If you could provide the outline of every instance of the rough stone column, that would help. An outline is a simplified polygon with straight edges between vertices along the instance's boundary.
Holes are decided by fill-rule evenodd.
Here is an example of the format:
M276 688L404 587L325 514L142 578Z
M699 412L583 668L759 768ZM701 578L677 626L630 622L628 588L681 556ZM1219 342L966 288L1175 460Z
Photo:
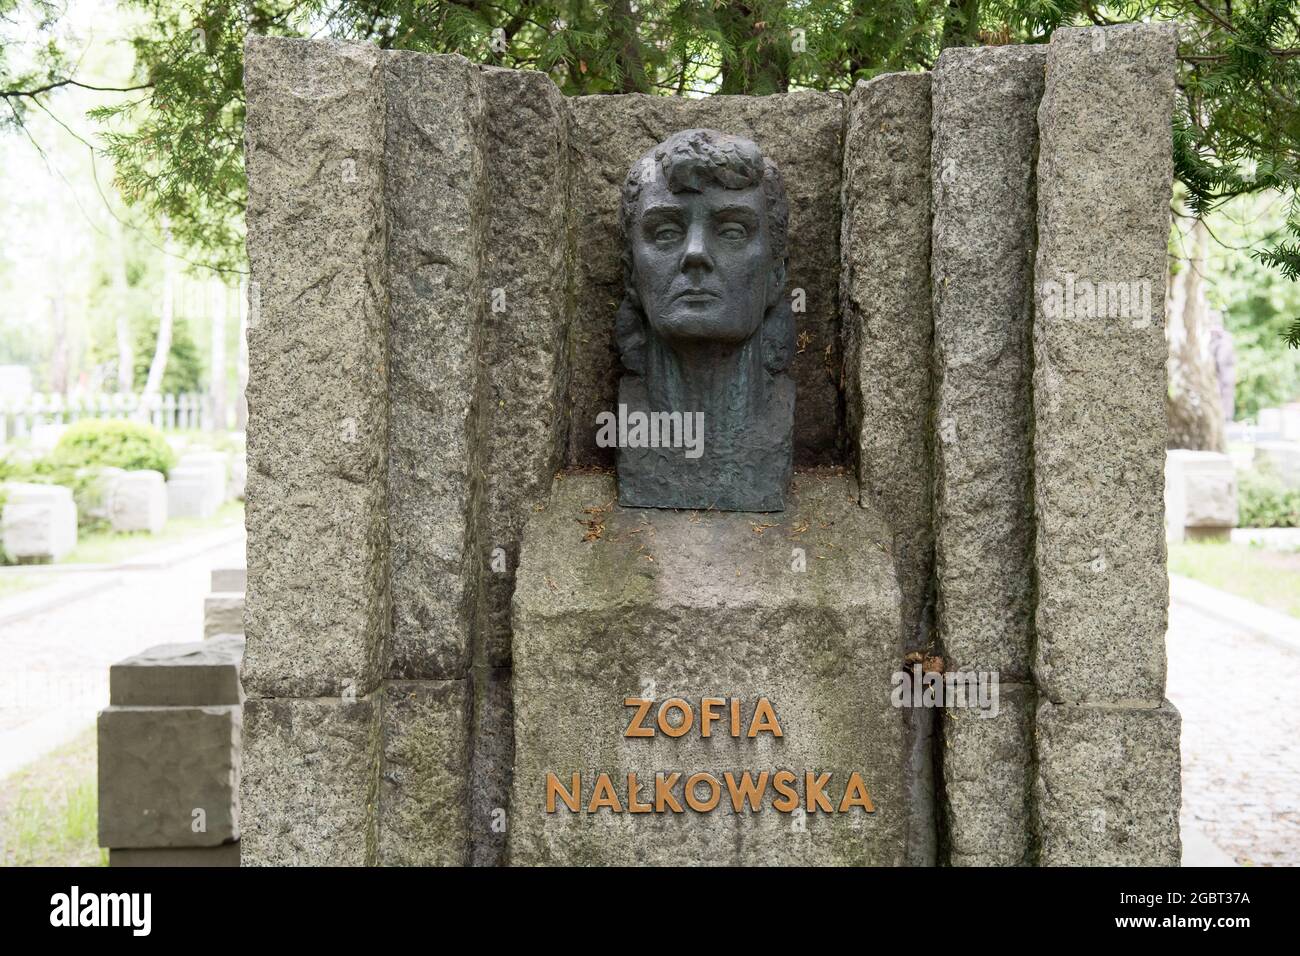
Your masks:
M1008 46L945 49L934 70L932 169L934 205L932 260L935 363L935 514L937 617L945 671L995 673L1002 689L997 716L949 706L944 712L943 766L946 834L950 863L977 865L1013 865L1026 863L1029 851L1029 781L1032 693L1025 693L1032 642L1033 581L1031 344L1037 106L1042 94L1045 47Z
M1167 589L1162 501L1165 428L1164 279L1172 172L1170 117L1173 109L1176 36L1169 25L1127 25L1118 27L1057 30L1049 46L1045 90L1039 113L1038 230L1034 348L1036 566L1039 592L1034 678L1045 701L1038 713L1037 819L1043 864L1177 864L1179 857L1178 715L1164 696Z
M487 377L484 410L486 501L479 532L483 611L478 641L473 652L473 753L470 813L474 865L494 865L504 862L513 753L512 706L510 688L511 638L510 607L525 522L547 500L553 476L562 464L568 423L568 330L571 298L572 252L568 225L570 165L567 109L563 95L547 75L538 72L483 68L487 98L487 172L491 199L487 223L488 263L486 277L488 303L481 365Z
M930 646L930 608L933 549L930 442L932 317L930 303L930 173L931 77L927 74L886 74L856 86L848 100L843 166L840 293L844 344L844 386L850 441L855 453L861 503L886 518L891 528L894 562L902 596L902 646L911 652ZM907 714L910 763L908 862L915 865L935 862L932 758L933 711L915 708Z
M245 863L363 864L374 860L373 798L378 763L374 696L382 674L382 649L387 623L387 530L385 520L388 376L383 177L384 112L379 50L363 46L250 37L246 47L248 210L250 267L248 477L247 491L248 565L244 732L243 859Z

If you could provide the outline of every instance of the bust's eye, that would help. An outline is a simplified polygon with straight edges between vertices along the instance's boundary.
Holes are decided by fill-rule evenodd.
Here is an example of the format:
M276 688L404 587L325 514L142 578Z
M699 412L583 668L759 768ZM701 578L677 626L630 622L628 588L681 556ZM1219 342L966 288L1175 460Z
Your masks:
M719 235L723 238L730 239L743 239L747 237L748 231L743 224L735 222L728 222L721 225L718 231Z
M680 228L672 224L662 224L655 228L653 236L656 241L665 242L675 241L681 237L681 232Z

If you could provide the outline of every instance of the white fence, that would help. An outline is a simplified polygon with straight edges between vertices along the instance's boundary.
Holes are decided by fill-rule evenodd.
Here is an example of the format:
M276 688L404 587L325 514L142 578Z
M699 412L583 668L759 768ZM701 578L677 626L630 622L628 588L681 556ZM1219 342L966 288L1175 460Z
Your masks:
M198 429L208 427L211 418L207 396L197 393L150 395L147 401L136 395L119 393L78 396L34 393L22 399L0 400L0 420L3 424L3 439L29 436L37 425L70 424L82 419L130 419L146 421L163 430Z

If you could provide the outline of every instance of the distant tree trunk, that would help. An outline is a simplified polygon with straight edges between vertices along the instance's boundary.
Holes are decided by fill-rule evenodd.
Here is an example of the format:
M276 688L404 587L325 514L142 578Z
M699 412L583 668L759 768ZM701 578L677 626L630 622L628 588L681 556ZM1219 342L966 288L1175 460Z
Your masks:
M791 37L776 24L767 22L762 4L734 3L717 10L717 24L734 52L723 57L720 93L759 95L788 92L791 56ZM746 55L741 48L758 37L757 51Z
M122 258L113 274L113 303L117 351L117 387L119 392L125 394L134 392L134 354L127 303L128 290L127 273L127 260L120 221L114 216L110 216L110 230L115 251Z
M59 394L66 394L68 390L69 363L66 306L66 294L61 281L50 298L52 327L54 339L51 356L50 375L52 391Z
M223 431L227 426L226 329L227 289L221 278L210 279L212 312L211 323L211 340L210 387L212 423L212 430Z
M249 307L248 296L250 291L246 282L241 282L239 299L240 323L237 358L237 381L238 393L236 399L236 431L246 431L248 414L246 392L248 377L248 351L247 340L249 324Z
M949 0L945 16L941 40L941 48L979 45L979 0Z
M611 40L618 51L617 60L621 75L620 85L622 93L650 93L650 83L646 76L638 30L639 18L632 9L631 0L613 0L608 11L612 23Z
M1216 367L1211 349L1210 314L1205 294L1204 275L1208 231L1201 220L1177 216L1176 222L1182 232L1186 258L1177 262L1178 269L1169 277L1166 304L1166 334L1168 345L1168 389L1166 399L1169 448L1224 452L1225 446L1223 418Z
M152 359L143 392L143 396L149 397L160 393L171 346L174 316L175 268L169 220L164 215L161 226L163 237L163 264L164 268L161 310L157 340L154 355Z

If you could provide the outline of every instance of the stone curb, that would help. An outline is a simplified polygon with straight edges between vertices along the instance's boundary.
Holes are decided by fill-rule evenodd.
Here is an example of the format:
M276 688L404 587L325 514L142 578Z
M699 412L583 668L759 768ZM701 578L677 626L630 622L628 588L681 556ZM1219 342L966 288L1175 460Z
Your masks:
M1300 653L1300 620L1189 578L1170 574L1171 602L1182 604L1210 617L1286 649Z

